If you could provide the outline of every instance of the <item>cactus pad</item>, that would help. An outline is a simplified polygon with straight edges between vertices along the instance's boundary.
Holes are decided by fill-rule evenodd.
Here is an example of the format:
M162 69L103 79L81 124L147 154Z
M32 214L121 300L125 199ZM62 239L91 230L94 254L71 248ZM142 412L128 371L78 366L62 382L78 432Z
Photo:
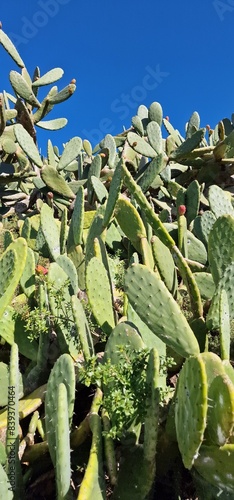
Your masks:
M233 244L234 236L234 216L228 215L223 215L218 218L214 224L211 230L209 235L208 246L208 253L210 269L216 286L228 265L234 261L234 248Z
M203 362L201 355L187 359L184 364L179 376L175 409L175 421L178 444L182 457L183 463L186 468L190 469L199 453L199 449L202 443L206 424L206 420L208 405L208 392L207 379L204 360Z
M127 139L129 144L133 149L133 150L142 155L148 158L155 158L157 155L156 151L151 147L149 143L147 143L145 139L133 132L129 132L127 136Z
M71 424L73 413L75 394L75 374L74 365L71 357L67 354L63 354L56 362L50 374L47 386L47 390L45 400L45 419L46 433L50 452L53 463L56 464L56 439L57 409L58 387L61 382L66 386L67 392L67 400L68 410L69 426Z
M210 207L216 218L226 214L234 215L234 209L232 205L231 201L227 193L217 185L212 185L209 189L208 196Z
M17 240L12 242L7 248L1 257L0 262L0 317L1 317L9 303L10 303L13 297L16 288L19 282L23 272L26 261L27 255L27 244L24 238L18 238Z
M223 374L220 374L215 377L210 386L208 391L209 405L207 419L207 438L212 444L220 446L228 442L229 439L233 433L234 425L234 386L228 376Z
M94 256L88 263L86 274L86 282L88 299L97 322L103 330L109 335L111 331L115 326L115 321L113 309L112 304L112 297L109 279L104 265L100 259Z
M169 346L184 357L199 353L199 347L196 339L180 308L162 281L156 275L141 264L133 264L127 271L125 277L125 290L132 306L140 317L147 325L150 329L156 335Z
M234 444L226 444L221 447L213 446L209 446L203 445L199 451L199 455L194 463L194 467L203 478L210 483L215 486L227 493L227 492L233 494L234 488Z

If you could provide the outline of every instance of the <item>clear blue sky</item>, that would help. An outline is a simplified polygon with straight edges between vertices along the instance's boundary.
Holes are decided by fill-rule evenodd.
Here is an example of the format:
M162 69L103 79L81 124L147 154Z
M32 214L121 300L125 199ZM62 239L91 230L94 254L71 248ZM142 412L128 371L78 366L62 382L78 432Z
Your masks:
M94 146L106 133L116 134L129 126L139 104L149 105L154 101L160 101L164 111L164 116L168 115L172 124L184 134L184 125L194 110L199 112L202 126L209 124L213 127L222 118L231 116L234 111L234 57L233 46L234 0L199 0L195 2L164 0L120 0L116 2L105 0L32 0L27 2L8 0L1 3L1 19L4 31L13 39L30 73L39 65L42 74L55 67L63 67L65 74L58 84L60 90L75 77L78 89L70 100L54 108L48 119L64 116L69 120L68 125L59 132L38 132L39 145L44 149L45 139L49 138L61 148L62 143L77 135L90 140ZM18 70L16 65L0 45L1 89L10 90L8 75L11 69ZM38 99L44 98L46 87L42 87Z

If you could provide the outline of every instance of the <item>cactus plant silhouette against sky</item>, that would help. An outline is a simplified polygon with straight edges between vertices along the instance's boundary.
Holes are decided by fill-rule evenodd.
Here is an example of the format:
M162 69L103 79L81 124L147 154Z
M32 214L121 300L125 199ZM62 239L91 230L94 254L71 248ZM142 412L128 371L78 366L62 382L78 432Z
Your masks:
M121 0L111 8L106 0L79 2L75 0L35 0L29 3L17 2L14 6L14 16L8 2L3 2L1 10L1 19L4 31L9 35L32 73L37 63L43 74L51 68L57 66L63 68L65 85L74 78L77 83L77 92L73 99L63 104L64 114L69 121L65 129L56 133L56 140L62 144L75 134L88 139L94 145L108 133L115 135L124 127L129 128L131 117L135 114L139 104L148 105L155 100L161 103L166 114L170 114L170 119L183 134L184 124L195 109L199 112L203 127L209 122L212 128L221 117L228 117L233 106L232 65L232 44L227 42L232 39L234 12L233 2L228 0L204 2L200 0L188 7L188 3L184 0L180 2L147 1L143 3L139 0L133 2ZM3 88L7 89L7 75L12 68L12 62L2 50L1 59L6 71L1 75ZM58 111L54 110L52 118L56 118ZM46 135L41 131L41 138Z

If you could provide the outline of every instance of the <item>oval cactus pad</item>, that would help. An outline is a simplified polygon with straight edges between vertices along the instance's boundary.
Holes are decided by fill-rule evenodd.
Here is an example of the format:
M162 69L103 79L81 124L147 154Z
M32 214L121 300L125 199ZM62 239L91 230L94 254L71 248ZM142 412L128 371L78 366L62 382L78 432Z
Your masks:
M199 449L202 443L206 426L206 420L208 404L208 390L207 377L204 362L200 354L198 356L187 359L184 364L179 377L175 407L175 417L176 431L179 449L181 453L183 462L186 468L191 469L195 459L197 458Z

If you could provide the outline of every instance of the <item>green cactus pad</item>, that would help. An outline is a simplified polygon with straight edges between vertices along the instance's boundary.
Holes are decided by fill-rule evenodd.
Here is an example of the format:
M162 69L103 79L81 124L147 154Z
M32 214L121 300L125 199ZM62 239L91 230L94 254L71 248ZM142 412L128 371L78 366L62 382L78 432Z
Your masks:
M174 151L170 154L170 160L174 160L178 161L184 158L186 158L189 153L193 151L193 149L197 148L204 137L205 135L206 129L202 128L202 129L197 130L192 136L188 138Z
M92 442L87 467L85 473L79 492L77 500L105 500L106 496L105 492L106 488L104 476L104 471L102 463L103 459L102 456L102 427L101 418L98 414L102 400L102 393L98 388L94 397L90 412L89 421L92 434Z
M210 207L216 218L220 217L222 215L231 214L229 215L234 215L234 209L231 202L230 198L226 192L222 190L219 186L215 185L211 185L209 189L208 196Z
M58 171L62 170L65 168L77 157L81 150L82 146L82 141L80 137L73 137L66 145L63 152L61 157L57 166Z
M163 155L164 154L159 154L158 156L148 163L148 164L144 171L139 177L137 181L138 185L140 186L143 192L146 192L153 183L158 175L165 167L165 159Z
M14 241L14 238L12 232L8 230L5 230L4 233L3 238L4 236L4 250L6 250L9 245ZM21 236L25 238L26 239L24 235L21 232ZM26 221L29 221L29 218L27 218Z
M90 204L92 203L93 195L93 189L91 181L91 177L95 175L98 179L100 176L101 169L102 163L102 159L100 155L96 155L93 159L89 169L88 176L87 184L88 196L88 200Z
M198 213L200 201L200 188L199 184L195 179L194 181L190 183L185 193L186 216L188 226L190 225L193 220L194 220Z
M150 121L148 125L147 126L147 133L149 142L158 155L162 153L162 137L161 128L157 122L155 121Z
M222 362L225 372L228 376L230 380L231 380L233 385L234 385L234 369L230 362L227 360L223 360Z
M208 329L218 329L220 322L220 299L223 288L226 291L228 300L230 320L234 318L234 295L233 290L234 290L233 286L234 282L234 262L230 263L224 271L222 276L218 284L212 299L211 305L209 309L206 321Z
M32 89L27 82L20 73L17 72L12 70L10 73L10 81L13 88L16 93L27 102L33 106L37 107L37 108L41 107L39 102L36 98L34 93L33 93Z
M181 145L182 141L182 139L177 129L176 131L175 129L170 122L170 121L165 118L163 118L163 124L166 130L170 136L173 140L174 144L178 146Z
M50 255L53 260L56 260L60 253L60 240L59 229L55 219L53 215L53 210L44 202L41 209L41 229L49 251Z
M110 334L112 330L115 326L115 320L112 303L112 295L108 275L104 265L100 259L94 256L88 263L86 271L86 281L87 293L90 305L93 313L98 323L104 332Z
M29 299L34 293L35 291L35 257L34 253L32 249L28 247L27 250L27 257L23 273L20 280L20 284L24 292Z
M52 97L57 94L57 86L53 86L45 97L41 103L40 107L37 110L33 115L32 117L35 124L43 118L53 109L53 105L51 104L49 104L49 98ZM36 90L35 88L34 92Z
M230 356L230 321L229 306L227 293L225 289L222 289L220 296L219 311L219 319L220 339L221 357L224 361L224 359L229 360Z
M47 151L48 163L55 168L57 167L57 163L58 161L54 152L53 144L52 143L50 139L49 138L47 145Z
M125 277L125 290L132 306L142 320L146 323L150 330L169 346L173 348L176 352L184 357L199 353L199 347L196 338L180 308L162 281L151 271L141 264L133 264L127 271Z
M150 106L148 112L148 116L150 121L156 121L161 128L162 122L163 112L161 104L158 102L152 102Z
M29 244L31 236L32 229L33 225L32 224L31 217L26 217L23 223L20 227L20 236L24 238L27 242L28 246L30 246ZM7 234L7 230L4 234L4 236L7 235L7 239L6 241L7 245L8 246L11 241L13 241L13 237L11 232L9 230L8 234ZM38 214L36 217L36 220L38 220L38 226L36 227L39 227L39 221L40 217ZM35 220L35 216L32 216L32 220Z
M90 180L94 191L96 195L98 201L102 204L108 197L108 192L105 186L101 180L96 177L92 175Z
M67 245L68 253L70 248L70 247L79 245L82 243L82 239L84 219L84 190L82 186L80 186L77 192L73 211L70 223L68 235Z
M73 192L70 188L68 184L62 176L55 169L55 168L49 165L46 165L42 168L41 173L41 177L46 186L54 192L58 193L66 198L74 199L75 197L74 193Z
M224 367L222 361L218 355L212 352L205 352L201 353L202 360L204 361L206 370L207 377L208 391L211 384L216 376L220 375L224 375L225 373Z
M234 237L234 216L228 215L222 215L217 219L212 228L209 234L208 247L208 252L209 264L213 279L216 285L217 285L224 272L228 265L234 261L234 247L233 243Z
M178 285L175 267L173 258L170 251L161 241L157 236L153 236L151 241L154 260L157 268L159 272L161 278L170 292L174 295L177 289L177 285Z
M71 297L71 304L75 327L79 338L84 358L87 361L90 357L94 355L94 349L92 337L89 328L88 322L81 302L76 295Z
M56 441L57 407L58 387L61 382L66 386L69 424L71 427L74 406L75 394L75 374L74 365L71 357L67 354L63 354L57 360L52 370L48 381L45 402L45 420L46 434L51 457L54 465L56 465Z
M150 349L152 348L156 348L160 356L166 356L166 344L149 329L147 325L143 322L139 316L133 308L130 303L128 303L127 312L127 318L129 323L137 329L146 347Z
M107 247L108 247L112 250L116 251L118 249L123 250L121 229L118 229L118 227L116 221L113 221L109 226L106 233L106 239L105 239Z
M1 29L0 30L0 42L5 49L12 58L16 63L18 66L22 68L26 66L25 65L16 48L5 32Z
M136 131L141 136L145 135L144 134L144 129L142 123L142 121L138 115L132 117L132 122L131 120L132 125Z
M137 329L129 322L121 322L113 329L108 339L105 348L104 362L110 360L112 364L118 364L120 356L119 348L123 346L126 348L128 345L132 349L138 351L142 350L146 347Z
M197 284L200 291L201 297L204 299L210 299L212 298L215 291L215 285L211 274L206 272L196 272L192 274L195 278Z
M59 255L56 260L56 262L63 270L67 275L69 279L71 287L71 295L77 295L79 290L78 283L78 278L76 268L74 264L70 258L67 255L63 254L64 255Z
M75 266L77 271L79 288L82 290L86 289L85 288L85 257L81 245L76 245L78 246L74 246L69 249L68 257L71 259Z
M133 132L129 132L127 136L127 139L129 144L132 148L133 150L142 155L148 158L155 158L157 154L155 150L151 147L149 143L147 143L145 139Z
M16 316L14 307L8 306L5 309L3 314L0 319L0 327L1 337L11 346L14 342L18 344L19 352L27 358L35 361L37 360L38 344L36 340L30 340L27 336L25 330L25 326L24 322L20 318L20 316Z
M116 156L116 145L115 140L111 134L107 134L104 139L103 146L104 148L108 148L109 154L108 160L108 164L110 168L114 168Z
M198 262L202 264L206 264L207 260L207 253L206 249L204 245L199 239L195 237L193 233L188 230L187 231L187 236L188 254L188 258L193 261ZM167 230L170 234L170 235L175 241L177 243L178 228L177 224L173 223L164 223L164 225Z
M140 105L137 110L137 115L142 119L148 118L148 108L144 105Z
M216 218L212 211L207 210L201 215L203 216L197 216L194 221L193 233L194 232L196 237L202 241L205 246L209 245L208 244L208 240L209 234L216 220Z
M58 496L57 498L62 500L63 499L68 498L70 487L71 476L70 457L70 440L69 427L68 404L68 398L67 389L65 384L61 382L58 384L57 393L57 402L55 410L56 418L55 428L56 438L56 481Z
M14 131L16 139L19 144L25 153L38 167L42 167L43 163L40 156L37 148L32 138L29 134L24 128L21 124L17 124L15 125L14 126Z
M57 92L54 96L50 96L48 99L49 104L54 105L65 101L71 97L75 91L76 89L76 85L72 83L68 85L59 92Z
M46 73L41 77L36 79L32 84L32 87L37 87L47 85L49 85L60 79L63 76L64 72L61 68L54 68Z
M141 218L138 212L134 206L130 202L127 198L122 197L116 202L115 216L120 227L125 234L139 253L142 253L140 242L141 238L147 238L145 227Z
M26 261L27 255L27 244L25 240L20 237L9 245L1 257L0 262L0 318L11 301L15 292L15 290L19 282L23 272Z
M207 420L207 428L206 439L213 444L219 446L223 445L228 442L229 439L233 433L234 427L234 386L228 376L224 374L221 374L216 376L210 385L208 392L209 402Z
M2 147L5 153L9 154L13 154L15 153L17 149L17 145L16 144L12 139L8 138L3 138L1 142L2 143Z
M68 120L65 118L58 118L54 119L45 121L38 121L36 124L38 127L47 130L59 130L67 125Z
M149 465L144 459L143 448L139 445L131 449L127 447L123 450L122 459L118 476L118 481L113 494L113 500L141 500L147 498L149 493L146 482L150 472Z
M83 142L83 148L87 155L90 157L92 156L92 147L90 141L89 141L86 139L84 139Z
M187 124L186 133L186 138L191 137L194 132L199 129L200 125L200 119L199 115L196 111L194 112L193 112Z
M106 207L101 206L95 211L84 212L84 227L83 236L86 248L86 261L90 260L91 257L95 255L93 246L94 240L96 237L100 242L100 240L105 241L106 230L103 230L103 223L102 225L103 217L103 213Z
M212 446L208 446L204 445L200 448L198 456L194 464L194 466L198 473L209 483L217 487L224 492L233 494L234 488L234 444L226 444L222 447Z
M199 450L203 440L206 424L206 420L208 405L208 392L207 379L204 361L200 355L190 358L186 360L180 373L179 377L175 407L175 417L176 431L179 449L181 453L184 466L190 470L193 465L195 460L199 454Z
M103 228L107 227L113 215L113 214L118 197L121 190L122 182L122 164L123 160L120 160L117 165L114 172L111 183L107 202L103 221Z
M60 252L61 254L65 254L66 250L66 246L68 233L68 211L66 207L65 205L62 211L60 229Z
M0 377L1 389L0 402L0 406L3 407L7 405L8 399L8 382L9 376L8 369L8 365L2 362L0 362Z

